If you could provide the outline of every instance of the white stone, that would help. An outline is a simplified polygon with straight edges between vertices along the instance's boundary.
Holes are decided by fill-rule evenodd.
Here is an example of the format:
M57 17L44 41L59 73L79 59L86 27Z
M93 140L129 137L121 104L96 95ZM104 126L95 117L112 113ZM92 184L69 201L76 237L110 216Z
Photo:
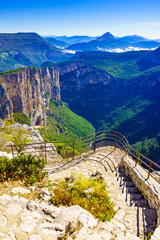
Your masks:
M116 239L114 240L128 240L124 235L124 233L122 232L117 232L116 235Z
M46 188L42 188L41 191L40 196L43 200L48 201L49 201L50 197L51 199L51 194L50 193Z
M22 208L20 204L12 203L14 204L10 204L8 208L6 209L6 213L12 215L17 215L20 211L21 213Z
M8 236L13 240L16 240L15 235L16 234L12 232L8 232Z
M113 235L109 232L105 230L102 231L98 233L100 234L100 235L103 240L109 240L113 239Z
M22 197L21 197L19 198L19 202L23 208L26 207L26 206L28 202L28 200L26 198Z
M37 210L38 208L38 204L31 200L31 201L28 202L27 205L28 210L33 211Z
M16 195L12 197L12 200L18 202L19 201L19 197L20 196Z
M126 237L127 240L140 240L140 238L130 233L126 233L125 237Z
M119 211L115 214L114 219L120 221L118 220L123 220L123 218L125 215L125 211L121 209L119 210L117 210Z
M104 222L99 222L98 227L100 230L107 230L105 231L111 232L113 228L114 227L112 223L108 221Z
M6 236L2 239L5 240L12 240L8 235L4 235Z
M5 200L9 201L13 198L11 196L7 194L3 194L1 197Z
M42 240L42 239L39 235L35 234L32 234L29 238L29 240Z
M0 239L3 239L5 236L5 234L1 232L0 233Z
M156 228L153 235L151 236L158 239L159 237L160 239L160 226ZM152 239L152 238L151 237L151 239Z
M87 237L86 240L101 240L102 239L100 235L96 233L95 233L92 235ZM107 240L108 240L108 239L107 238Z
M63 214L64 220L71 222L73 222L78 221L81 225L86 227L90 227L92 228L97 226L98 220L94 218L92 214L89 213L89 212L77 205L76 206L72 206L64 209L64 213Z
M43 232L43 233L47 235L51 235L59 237L62 237L64 234L65 233L64 230L63 226L59 224L55 223L43 222L45 223L40 224L39 226L39 230Z
M36 226L35 223L31 220L30 220L26 223L21 223L20 225L20 229L21 227L22 231L29 233L33 231Z
M20 217L21 217L21 220L22 222L20 226L23 231L29 233L37 226L37 223L40 223L42 219L42 218L41 214L36 211L31 212L27 210L24 210Z
M0 216L0 225L1 227L5 227L7 224L7 218L5 216L1 215Z
M9 226L8 231L12 231L16 229L17 227L17 222L15 222L15 223Z
M18 186L20 187L17 187L13 188L11 192L17 194L15 193L29 194L30 192L30 190L29 189L25 189L25 188Z
M124 225L118 221L117 221L113 219L112 218L111 222L114 226L114 228L115 230L120 229L123 231L125 231L125 229L126 229Z

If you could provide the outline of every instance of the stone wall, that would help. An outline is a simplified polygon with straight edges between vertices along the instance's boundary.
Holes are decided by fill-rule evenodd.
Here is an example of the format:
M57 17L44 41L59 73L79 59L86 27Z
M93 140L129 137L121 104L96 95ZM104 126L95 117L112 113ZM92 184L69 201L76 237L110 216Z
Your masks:
M150 176L149 180L148 178L148 174L142 167L138 165L135 168L135 161L131 158L128 156L124 156L121 161L121 165L125 168L125 174L130 176L135 185L142 193L147 200L150 207L156 209L157 213L157 226L160 226L160 184Z

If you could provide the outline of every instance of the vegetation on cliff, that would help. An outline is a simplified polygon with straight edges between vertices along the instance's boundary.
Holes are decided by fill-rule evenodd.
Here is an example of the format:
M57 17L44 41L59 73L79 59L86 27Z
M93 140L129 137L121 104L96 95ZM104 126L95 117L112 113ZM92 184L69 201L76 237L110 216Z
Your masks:
M76 114L69 109L66 103L58 101L51 99L49 105L50 110L51 114L50 115L47 119L47 125L44 127L39 129L40 132L43 137L46 141L60 141L78 138L87 135L91 134L95 132L95 130L91 123Z

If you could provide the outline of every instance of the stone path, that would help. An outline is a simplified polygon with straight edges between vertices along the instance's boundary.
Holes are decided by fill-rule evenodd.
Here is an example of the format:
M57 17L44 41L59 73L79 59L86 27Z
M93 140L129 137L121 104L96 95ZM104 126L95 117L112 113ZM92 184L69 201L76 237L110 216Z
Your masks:
M57 168L56 165L54 170L51 166L47 169L50 173L50 179L53 181L62 177L68 177L73 172L78 174L82 173L84 176L88 177L97 173L98 172L102 173L103 177L107 183L107 187L111 201L115 204L115 208L117 212L113 219L111 221L111 228L109 232L113 239L123 239L126 237L126 233L135 235L141 238L139 239L144 239L144 237L153 232L156 226L156 222L157 216L155 210L150 208L147 202L142 195L134 185L132 181L126 176L120 166L121 159L124 153L120 150L110 146L99 149L96 153L93 153L86 157L72 161ZM97 230L98 233L101 227L101 223ZM135 239L129 237L126 239Z
M11 197L10 195L4 194L0 197L0 239L7 240L58 240L56 239L75 240L137 240L144 239L144 236L151 232L152 233L156 225L156 218L157 218L155 210L149 208L147 202L135 187L130 179L124 175L123 170L120 166L121 158L123 156L123 152L118 149L114 150L113 146L99 149L96 153L91 153L79 159L70 160L68 163L57 163L47 166L46 169L49 173L49 179L54 182L59 180L60 178L69 177L73 172L77 174L82 174L86 177L95 176L100 173L105 180L107 185L108 192L114 205L115 210L117 211L113 219L109 222L103 222L99 221L86 211L78 206L64 207L60 207L58 208L48 203L48 200L53 194L46 189L41 189L41 195L44 201L30 201L23 197L16 195ZM28 191L34 191L34 188L27 189L21 188L12 189L12 193L16 194L20 193L25 195L31 193ZM158 238L154 238L153 240L158 240Z

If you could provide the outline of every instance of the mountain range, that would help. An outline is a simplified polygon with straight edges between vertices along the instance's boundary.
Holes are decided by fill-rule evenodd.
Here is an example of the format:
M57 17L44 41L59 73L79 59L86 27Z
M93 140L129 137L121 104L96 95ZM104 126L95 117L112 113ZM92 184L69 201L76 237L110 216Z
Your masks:
M120 53L106 51L106 46L112 50L120 46L125 49L129 46L138 46L136 44L151 44L149 40L136 35L119 38L115 37L111 34L107 33L95 39L89 40L88 42L76 44L68 46L66 50L78 45L85 47L86 51L82 50L72 54L65 53L63 49L59 49L53 46L45 39L34 33L19 33L15 34L0 34L0 66L1 76L13 74L13 83L17 72L21 70L11 70L17 68L27 66L43 67L43 70L37 70L33 67L29 70L30 74L30 79L35 83L32 77L42 73L40 79L45 79L47 85L50 71L44 69L52 69L46 67L54 65L54 67L59 73L59 80L61 97L63 101L67 103L70 109L87 120L95 127L97 131L104 129L111 129L118 130L128 138L130 143L140 151L157 161L160 161L159 153L160 147L160 129L159 125L160 113L160 109L159 105L160 99L160 47L154 50L129 51ZM56 115L57 122L50 120L50 129L56 126L58 121L63 118ZM58 109L62 105L52 101L52 107ZM59 44L59 40L50 39L55 44ZM48 91L43 93L45 99L47 99ZM6 93L5 98L8 103L7 93ZM95 50L88 52L88 48ZM7 70L13 71L2 73ZM65 44L63 40L60 44ZM4 92L4 87L0 86ZM105 48L105 52L101 50ZM52 118L55 114L54 110ZM61 134L61 126L59 129ZM29 84L30 81L26 80ZM70 127L72 126L72 121Z
M43 62L48 61L52 61L53 63L59 61L63 61L68 59L71 57L70 54L65 53L54 47L37 34L35 33L30 33L2 34L1 32L0 37L0 72L1 72L21 67L26 66L30 66L34 65L35 66L40 67Z
M120 49L125 51L126 49L131 48L142 48L149 49L156 48L160 46L160 43L156 41L146 39L142 37L134 35L132 36L128 36L120 38L117 38L108 32L94 40L88 42L73 44L67 47L67 49L71 50L80 51L99 51L97 50L105 51L103 50L108 51L116 49Z
M97 131L105 129L110 129L117 130L126 136L130 143L140 151L149 157L159 162L160 128L159 124L160 114L160 106L159 108L160 97L159 93L160 89L160 53L159 55L160 47L156 50L152 51L145 51L118 53L94 52L84 52L77 54L78 60L57 64L59 69L62 100L68 103L71 110L82 116L94 125ZM147 61L147 69L145 69L146 62L143 61Z

